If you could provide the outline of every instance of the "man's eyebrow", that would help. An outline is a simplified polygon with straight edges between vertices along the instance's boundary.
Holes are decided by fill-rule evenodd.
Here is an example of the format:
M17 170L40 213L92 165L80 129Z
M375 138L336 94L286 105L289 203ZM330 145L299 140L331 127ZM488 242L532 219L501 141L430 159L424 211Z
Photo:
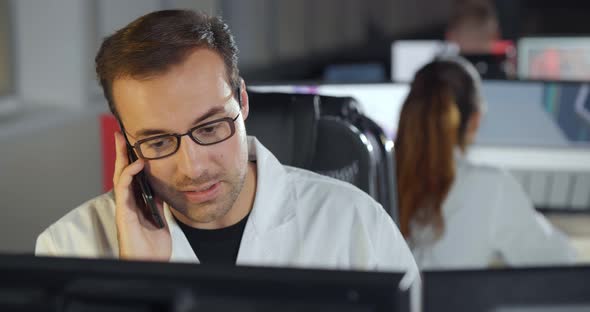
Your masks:
M195 120L192 124L193 126L215 115L226 112L224 106L217 106L210 109L205 113L199 117L195 119ZM156 135L172 133L172 132L168 130L158 129L142 129L137 132L135 136L138 137L147 137Z

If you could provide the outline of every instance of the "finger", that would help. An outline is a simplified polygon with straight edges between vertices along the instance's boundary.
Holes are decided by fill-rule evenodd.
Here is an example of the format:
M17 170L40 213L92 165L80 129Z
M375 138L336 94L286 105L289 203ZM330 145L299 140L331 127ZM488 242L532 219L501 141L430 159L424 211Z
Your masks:
M114 170L113 177L113 183L114 185L118 184L118 180L123 170L128 166L129 162L127 151L126 141L121 133L117 131L114 135L115 139L115 147L116 153Z
M138 206L137 199L135 195L134 188L132 184L133 176L143 169L143 161L139 160L128 166L124 169L118 180L118 184L114 185L114 192L117 209L116 212L117 218L122 217L127 220L133 219L138 220L141 214L138 210Z
M155 197L155 202L162 220L166 228L168 226L167 223L165 216L164 209L164 203L162 199L160 197L156 196Z
M131 190L130 186L133 180L133 177L143 169L145 164L142 159L138 159L138 160L129 165L125 168L123 170L119 176L117 185L115 186L117 189L122 191L127 190L127 191Z

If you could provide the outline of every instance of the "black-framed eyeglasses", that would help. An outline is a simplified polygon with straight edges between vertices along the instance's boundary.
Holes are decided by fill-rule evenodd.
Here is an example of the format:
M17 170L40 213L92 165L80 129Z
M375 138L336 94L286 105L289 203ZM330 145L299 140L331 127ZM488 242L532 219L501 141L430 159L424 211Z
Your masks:
M200 145L205 146L217 144L229 139L235 134L235 122L241 113L238 113L235 118L227 117L211 121L197 126L182 134L164 134L140 140L131 146L136 150L139 157L148 160L152 160L164 158L172 155L178 151L180 146L181 137L188 135L194 142Z

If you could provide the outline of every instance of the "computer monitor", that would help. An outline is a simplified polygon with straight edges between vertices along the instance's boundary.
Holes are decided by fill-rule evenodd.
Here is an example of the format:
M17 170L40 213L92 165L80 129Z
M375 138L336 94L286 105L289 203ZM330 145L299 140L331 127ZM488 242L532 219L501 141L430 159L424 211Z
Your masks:
M369 311L399 311L399 305L406 304L397 288L403 274L391 273L318 270L275 268L217 266L208 265L83 259L50 258L16 255L2 255L0 259L0 311L89 311L93 312L162 311L188 312L193 311Z
M404 101L409 91L409 87L407 84L395 83L383 83L379 84L326 84L317 86L317 93L321 95L334 96L349 96L355 98L359 103L363 113L378 124L389 138L393 139L397 130L399 116Z
M437 57L454 56L459 54L459 47L454 43L436 40L399 40L392 43L391 48L391 80L395 82L411 82L416 72L422 67L433 60Z
M433 271L423 272L422 306L424 312L439 311L465 311L476 312L557 311L590 311L590 291L587 282L590 278L590 267L572 267L506 269L449 271Z
M586 81L590 80L590 38L586 37L540 37L536 38L523 38L519 40L517 49L518 53L518 75L520 79L560 80Z
M577 82L503 81L483 81L482 92L486 107L486 111L476 140L476 144L505 146L553 148L590 148L590 84Z

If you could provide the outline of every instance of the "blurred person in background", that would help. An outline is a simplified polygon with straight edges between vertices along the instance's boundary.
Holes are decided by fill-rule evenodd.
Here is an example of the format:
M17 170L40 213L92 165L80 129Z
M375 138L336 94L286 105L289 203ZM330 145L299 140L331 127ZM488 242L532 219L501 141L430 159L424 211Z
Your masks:
M499 22L495 8L493 4L490 0L456 0L453 2L451 15L445 35L445 40L456 44L459 48L460 54L470 61L474 65L481 76L487 79L511 79L516 78L516 50L512 41L506 40L501 40L501 35Z
M446 40L457 44L462 54L488 54L492 52L495 42L500 39L500 28L495 9L491 2L487 0L455 0L453 4L450 20L445 35Z
M566 236L554 228L543 216L536 212L531 201L516 180L506 171L496 168L474 164L466 158L467 149L474 141L484 109L480 91L480 78L472 65L462 58L436 60L426 65L417 72L401 112L398 133L395 143L401 231L408 241L419 267L424 269L483 268L500 263L512 266L572 263L575 259L575 253Z

